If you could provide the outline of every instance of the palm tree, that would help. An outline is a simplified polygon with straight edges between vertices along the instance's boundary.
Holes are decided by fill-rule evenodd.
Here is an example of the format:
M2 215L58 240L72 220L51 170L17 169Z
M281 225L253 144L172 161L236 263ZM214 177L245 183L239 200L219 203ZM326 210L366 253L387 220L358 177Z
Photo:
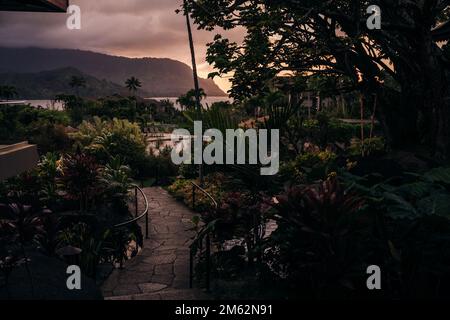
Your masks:
M197 100L196 102L197 96L197 91L193 90L189 90L186 94L182 95L178 98L176 102L185 110L195 110L197 106ZM200 99L205 99L206 95L205 91L201 88L200 87L199 92Z
M184 13L186 17L186 21L189 40L192 64L194 82L194 86L196 98L196 102L198 111L201 111L201 100L198 76L197 69L195 53L195 49L193 39L192 31L190 22L190 18L187 6L187 2L188 1L184 0Z
M192 31L190 22L190 18L187 4L186 0L183 1L184 13L186 20L187 28L189 40L191 54L192 64L194 83L196 103L196 108L199 113L201 112L201 101L199 83L197 69L195 54L195 49L193 39ZM204 180L203 167L202 163L199 168L199 172L200 186L204 186L203 185Z
M133 76L133 77L130 78L126 80L125 85L126 83L126 86L130 92L133 92L133 96L136 98L136 93L138 89L142 87L142 84L140 80Z
M79 89L83 87L83 88L86 87L86 80L81 76L72 76L69 85L73 88L75 88L77 96L79 97Z
M140 80L133 76L133 77L130 78L126 80L125 85L126 83L126 86L130 92L133 92L134 104L133 117L133 121L136 121L136 117L137 103L136 95L138 88L141 88L142 84Z

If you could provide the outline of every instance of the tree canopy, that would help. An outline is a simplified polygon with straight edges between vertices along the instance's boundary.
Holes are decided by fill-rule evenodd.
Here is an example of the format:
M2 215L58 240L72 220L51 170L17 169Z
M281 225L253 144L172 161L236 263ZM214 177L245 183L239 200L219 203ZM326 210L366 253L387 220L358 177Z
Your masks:
M197 103L196 99L197 93L195 89L191 89L193 90L190 90L185 94L181 96L177 99L177 103L181 105L181 107L187 110L193 110L197 107ZM198 94L200 101L205 98L206 98L206 93L201 87Z
M280 74L303 76L314 74L341 76L351 79L353 86L364 94L368 101L376 93L382 102L377 115L393 145L422 142L433 146L442 153L449 153L450 128L448 121L449 72L450 60L448 45L439 45L433 38L432 30L442 22L448 20L450 9L450 0L403 1L399 0L331 0L327 1L301 0L204 0L189 2L189 10L199 28L210 30L217 28L230 29L239 27L245 29L246 35L242 43L235 43L218 34L209 46L207 59L217 70L211 77L233 73L231 95L238 100L266 91L273 79ZM372 5L377 5L381 10L381 29L370 30L367 26L367 20L373 12L366 10ZM400 91L392 90L395 86L386 86L384 81L398 84Z
M142 87L142 84L140 80L133 76L132 77L126 80L125 84L126 86L131 93L132 91L135 96L137 91L137 90Z

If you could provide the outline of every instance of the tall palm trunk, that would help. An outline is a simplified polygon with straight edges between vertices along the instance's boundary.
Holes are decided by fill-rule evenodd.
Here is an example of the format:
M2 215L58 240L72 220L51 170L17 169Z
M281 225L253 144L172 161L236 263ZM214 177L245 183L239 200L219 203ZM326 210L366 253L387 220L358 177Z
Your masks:
M192 31L191 27L189 14L187 10L187 2L188 1L184 0L185 12L189 41L192 63L193 75L194 81L194 85L196 102L196 106L198 111L201 111L201 106L200 91L198 77L196 61L195 53L195 49L193 39Z
M198 113L200 114L202 106L201 105L200 92L198 76L197 69L195 53L195 49L193 39L192 31L190 21L189 13L187 7L187 2L188 1L184 0L184 13L186 17L186 21L189 40L190 49L191 53L192 64L194 83L195 92L196 106ZM203 186L204 179L203 164L200 164L199 168L199 172L200 186ZM202 138L203 141L203 135Z

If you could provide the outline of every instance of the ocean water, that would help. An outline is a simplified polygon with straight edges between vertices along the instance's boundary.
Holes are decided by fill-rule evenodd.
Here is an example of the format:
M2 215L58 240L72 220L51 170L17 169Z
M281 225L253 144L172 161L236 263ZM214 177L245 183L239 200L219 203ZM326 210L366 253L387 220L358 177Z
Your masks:
M58 102L54 100L25 100L25 104L29 104L34 107L41 107L47 109L58 110L62 110L64 106L65 105L61 102Z
M25 100L25 102L35 107L42 107L48 109L58 110L62 110L64 106L62 102L58 102L53 100ZM205 98L202 102L203 106L211 105L216 102L232 102L232 99L228 97L216 97L212 96ZM175 101L179 98L175 97L153 97L151 98L145 98L150 100L151 99L159 101L168 100L174 104L174 107L180 110L181 106Z

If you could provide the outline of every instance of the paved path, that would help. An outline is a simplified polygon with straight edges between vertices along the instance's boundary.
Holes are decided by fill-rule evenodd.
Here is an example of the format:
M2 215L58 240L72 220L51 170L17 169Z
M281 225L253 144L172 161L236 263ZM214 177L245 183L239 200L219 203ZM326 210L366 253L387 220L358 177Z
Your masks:
M208 299L208 296L201 291L189 289L189 244L194 234L189 230L192 226L191 219L194 214L190 209L175 200L163 188L145 188L144 190L150 205L150 239L145 240L143 250L133 259L125 263L123 269L115 269L103 285L102 289L105 299L114 300L185 300ZM145 229L143 220L140 225ZM138 208L143 208L142 202Z

